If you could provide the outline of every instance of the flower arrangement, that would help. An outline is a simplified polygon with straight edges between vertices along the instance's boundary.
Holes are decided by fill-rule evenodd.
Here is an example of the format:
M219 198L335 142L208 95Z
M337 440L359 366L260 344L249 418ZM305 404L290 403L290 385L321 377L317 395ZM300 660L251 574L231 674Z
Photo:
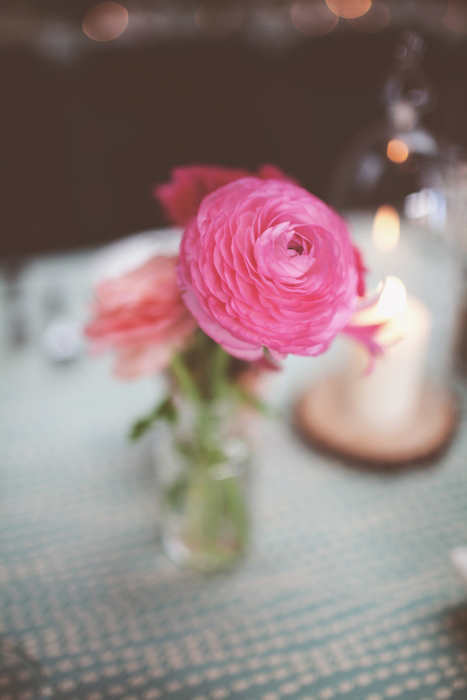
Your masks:
M351 320L365 289L364 278L365 268L344 221L332 209L274 166L263 165L255 175L242 170L199 165L175 168L170 182L154 189L170 222L184 228L178 256L155 256L135 270L97 286L92 319L85 331L95 349L112 348L116 354L115 374L122 378L130 379L166 370L169 378L169 393L149 415L134 424L132 435L136 439L162 417L183 428L184 434L178 440L178 453L192 464L171 487L174 509L191 511L192 517L184 535L184 546L203 552L203 568L212 568L245 545L245 511L231 482L221 493L218 483L213 487L212 470L228 460L227 437L219 429L219 406L231 406L231 416L239 416L241 406L259 403L250 388L259 372L278 368L287 354L314 356L324 353L339 332L354 335L376 351L370 330L353 326ZM190 430L182 408L181 396L191 405ZM200 507L193 502L204 494Z

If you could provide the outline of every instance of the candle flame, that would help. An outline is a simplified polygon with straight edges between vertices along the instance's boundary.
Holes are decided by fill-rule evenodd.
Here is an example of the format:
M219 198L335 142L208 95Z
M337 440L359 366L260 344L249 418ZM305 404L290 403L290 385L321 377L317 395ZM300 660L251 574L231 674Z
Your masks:
M384 324L393 319L401 316L406 306L407 296L405 286L401 280L393 276L387 276L383 282L381 282L377 289L377 300L364 308L356 312L352 318L352 326L371 326Z
M401 313L405 309L407 297L405 286L401 280L393 276L388 276L380 286L378 290L380 294L376 307L376 315L382 322L390 319Z
M383 252L391 252L397 247L400 235L400 218L398 213L391 205L383 205L378 208L373 224L373 240L377 248Z

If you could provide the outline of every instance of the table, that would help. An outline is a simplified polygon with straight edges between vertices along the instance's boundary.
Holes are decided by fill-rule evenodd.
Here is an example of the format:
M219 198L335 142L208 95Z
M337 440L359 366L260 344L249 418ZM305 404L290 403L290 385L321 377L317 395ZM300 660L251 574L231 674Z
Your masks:
M132 447L125 438L129 422L151 405L157 390L152 380L123 384L111 378L108 360L85 357L68 366L55 366L45 361L38 343L44 321L40 303L49 285L60 285L70 314L84 319L89 293L89 253L36 259L23 274L25 307L30 324L30 342L12 351L3 333L1 349L0 628L0 697L4 700L31 700L40 696L64 700L221 700L336 699L359 700L459 700L467 698L467 593L449 564L449 549L467 541L467 432L464 419L450 451L435 466L394 475L348 468L336 460L313 452L297 440L288 422L288 407L297 390L327 368L334 356L292 361L271 392L284 418L263 424L254 480L255 532L253 551L241 566L230 574L204 578L176 569L157 546L157 518L150 438ZM16 673L12 644L34 669ZM41 690L35 689L31 673L42 675ZM0 322L4 323L5 305L3 295Z

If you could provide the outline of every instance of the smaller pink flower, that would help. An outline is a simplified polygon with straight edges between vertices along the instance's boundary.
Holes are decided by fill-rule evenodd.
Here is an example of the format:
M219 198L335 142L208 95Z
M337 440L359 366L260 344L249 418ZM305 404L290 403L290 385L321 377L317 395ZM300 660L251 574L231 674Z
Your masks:
M239 179L251 175L247 170L222 167L210 165L192 165L175 168L171 174L171 181L165 184L156 186L154 190L154 196L161 203L168 221L176 225L183 227L195 216L204 197L222 186ZM256 175L259 179L264 180L274 179L295 182L292 178L286 175L276 166L265 164L260 167Z
M93 309L95 318L84 328L94 350L114 349L117 355L114 370L116 375L127 380L156 373L168 365L174 352L183 349L189 337L196 328L196 323L184 304L178 285L176 271L178 256L156 256L139 267L117 278L104 281L98 285Z

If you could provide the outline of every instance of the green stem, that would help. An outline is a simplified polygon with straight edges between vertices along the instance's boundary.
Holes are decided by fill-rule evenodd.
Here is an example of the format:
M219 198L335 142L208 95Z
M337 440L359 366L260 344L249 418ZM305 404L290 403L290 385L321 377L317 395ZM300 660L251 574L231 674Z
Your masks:
M195 403L201 403L201 397L197 387L183 361L180 354L175 354L172 359L171 368L177 380L182 392L187 398Z
M248 513L241 484L236 477L228 477L224 479L214 479L209 471L197 471L193 475L187 491L186 510L187 517L186 524L186 540L191 541L195 553L207 568L217 569L228 563L232 558L243 551L248 542L249 526Z
M227 381L226 371L229 363L229 355L224 351L220 345L216 345L215 348L211 376L212 376L211 383L212 388L211 393L213 399L221 397L225 392Z

